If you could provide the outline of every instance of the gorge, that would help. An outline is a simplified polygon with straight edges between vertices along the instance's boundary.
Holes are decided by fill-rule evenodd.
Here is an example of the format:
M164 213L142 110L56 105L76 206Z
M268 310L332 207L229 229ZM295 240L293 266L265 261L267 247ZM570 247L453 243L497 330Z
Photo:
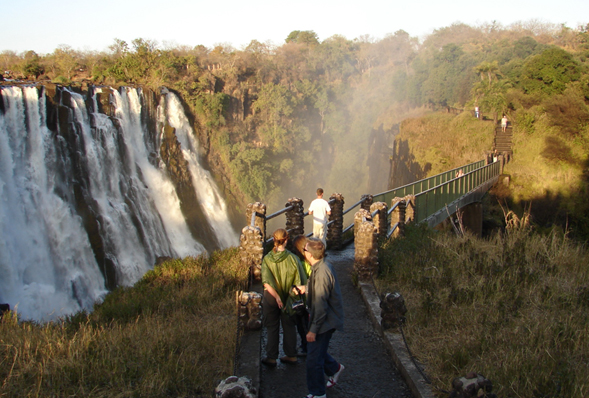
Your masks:
M132 284L154 265L159 257L181 257L197 255L237 244L237 235L230 223L225 202L209 171L202 166L199 156L199 145L179 98L165 88L159 92L138 88L89 87L83 90L54 86L1 86L0 120L0 302L9 303L22 319L51 320L82 310L88 310L112 288Z

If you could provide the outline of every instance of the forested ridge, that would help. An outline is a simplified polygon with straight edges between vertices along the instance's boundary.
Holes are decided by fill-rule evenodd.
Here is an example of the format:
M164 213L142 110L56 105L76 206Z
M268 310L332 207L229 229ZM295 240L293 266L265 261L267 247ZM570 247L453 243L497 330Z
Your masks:
M272 208L282 207L285 199L294 195L310 199L317 185L329 192L340 192L355 202L362 193L378 193L388 188L389 158L399 155L400 143L407 142L407 168L417 177L480 159L484 150L491 150L493 127L475 119L470 114L476 104L489 121L505 113L514 125L514 161L511 169L513 184L509 196L516 201L557 202L563 223L570 213L576 213L580 225L587 208L582 198L586 192L589 109L589 25L575 29L532 21L505 27L494 23L473 27L461 23L439 29L420 41L401 30L377 40L368 36L350 40L338 35L320 41L314 31L293 31L280 46L254 41L240 50L222 44L215 47L164 47L154 41L138 38L129 43L116 39L106 52L79 52L63 44L50 54L2 52L0 56L5 79L32 79L64 84L82 80L96 84L165 86L179 93L193 118L208 161L223 181L225 192L233 198L236 209L249 201L262 200ZM443 145L446 135L460 137L461 145ZM459 115L436 111L467 110ZM557 221L547 216L546 224Z

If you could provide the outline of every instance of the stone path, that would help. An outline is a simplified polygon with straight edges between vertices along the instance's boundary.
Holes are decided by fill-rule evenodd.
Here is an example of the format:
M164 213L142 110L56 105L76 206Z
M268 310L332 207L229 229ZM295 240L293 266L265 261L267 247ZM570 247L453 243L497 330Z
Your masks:
M353 397L358 398L377 398L382 397L409 398L413 396L394 364L380 336L374 329L365 304L358 289L353 285L351 275L353 269L354 247L351 245L341 251L328 251L327 260L333 264L336 271L344 299L345 321L344 332L336 332L331 340L330 349L332 356L346 367L341 376L338 385L327 390L327 398ZM307 395L305 358L299 358L299 364L291 365L279 363L276 368L261 367L259 397L264 398L302 398ZM265 357L265 337L263 331L261 357ZM284 355L281 348L280 356Z

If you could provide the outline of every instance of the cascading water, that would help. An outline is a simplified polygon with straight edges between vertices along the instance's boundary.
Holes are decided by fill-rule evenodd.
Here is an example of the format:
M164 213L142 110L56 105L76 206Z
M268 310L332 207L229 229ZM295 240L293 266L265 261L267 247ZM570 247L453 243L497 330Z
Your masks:
M229 221L225 202L221 196L209 172L200 165L199 156L199 143L176 95L170 93L161 101L163 102L158 109L158 121L162 124L166 123L176 129L176 136L183 148L182 153L189 166L193 183L199 202L217 237L222 247L229 247L237 244L236 235L231 226Z
M181 201L162 161L158 159L161 131L167 125L175 128L184 158L188 163L197 198L207 218L202 224L209 223L221 248L237 245L237 238L228 220L224 203L207 171L199 166L197 142L176 96L170 93L162 95L157 111L156 133L147 131L141 89L110 90L114 118L98 112L96 96L88 97L61 88L61 103L52 107L47 103L44 89L35 87L1 87L0 116L0 302L9 303L24 319L50 320L81 310L91 310L93 303L102 298L108 286L132 284L151 268L158 256L181 257L203 253L206 249L193 236L182 211Z

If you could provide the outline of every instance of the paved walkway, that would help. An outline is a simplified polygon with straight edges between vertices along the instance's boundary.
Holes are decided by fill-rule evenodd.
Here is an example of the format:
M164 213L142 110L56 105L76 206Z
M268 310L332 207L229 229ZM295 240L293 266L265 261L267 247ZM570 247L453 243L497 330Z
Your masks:
M364 398L392 397L397 398L408 398L413 396L395 365L383 340L374 329L369 313L358 288L353 285L351 275L353 268L354 246L350 245L342 251L328 251L327 261L333 264L336 271L344 299L345 321L344 332L336 332L331 340L330 352L334 358L344 364L345 368L337 386L327 390L327 398L341 398L345 397ZM261 365L259 397L264 398L302 398L307 395L305 358L299 358L299 363L295 365L279 364L275 369ZM265 356L265 333L262 332L261 358ZM280 356L284 355L281 348Z

